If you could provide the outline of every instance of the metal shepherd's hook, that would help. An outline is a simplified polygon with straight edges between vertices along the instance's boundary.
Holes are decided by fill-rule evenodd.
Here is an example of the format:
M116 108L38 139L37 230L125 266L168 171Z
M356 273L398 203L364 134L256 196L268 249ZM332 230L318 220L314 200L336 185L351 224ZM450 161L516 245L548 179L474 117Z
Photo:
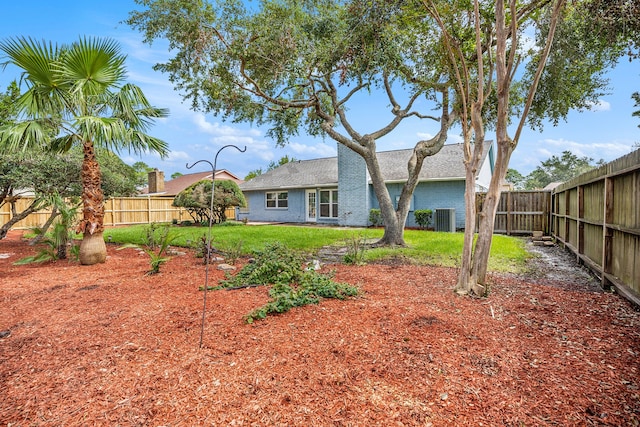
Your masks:
M208 231L208 235L206 241L205 279L205 282L203 294L203 308L200 337L199 346L202 349L206 312L207 298L207 294L209 279L209 268L211 253L212 225L214 201L215 183L215 176L218 156L222 150L228 147L232 147L241 152L246 152L246 145L243 150L233 144L229 144L220 148L215 155L213 164L207 160L199 160L192 164L193 165L186 164L186 168L189 169L202 162L207 163L212 167L212 187L210 205Z

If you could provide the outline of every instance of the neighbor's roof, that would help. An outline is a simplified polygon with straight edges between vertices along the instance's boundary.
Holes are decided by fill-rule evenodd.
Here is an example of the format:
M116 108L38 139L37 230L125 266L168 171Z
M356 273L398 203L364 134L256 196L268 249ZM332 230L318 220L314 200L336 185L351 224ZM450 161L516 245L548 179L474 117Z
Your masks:
M300 188L338 186L338 174L337 157L310 160L294 161L285 164L241 184L240 188L244 191L252 191L279 188ZM433 156L425 158L420 175L420 181L435 180L457 180L465 178L462 144L449 144L443 146L440 152ZM407 163L414 149L404 149L377 153L380 166L386 182L404 181L408 178ZM485 144L484 156L485 158L492 143L488 140Z
M164 183L164 191L154 194L160 196L175 196L186 188L195 183L206 179L211 180L212 172L208 171L181 175ZM217 169L215 172L216 180L232 180L239 184L242 180L232 173L225 169ZM150 188L146 187L140 191L140 194L147 195Z

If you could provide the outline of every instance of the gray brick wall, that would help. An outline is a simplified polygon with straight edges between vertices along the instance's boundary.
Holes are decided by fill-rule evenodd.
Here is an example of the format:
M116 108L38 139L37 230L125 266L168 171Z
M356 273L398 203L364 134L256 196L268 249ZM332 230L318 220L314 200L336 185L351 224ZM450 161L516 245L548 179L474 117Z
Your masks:
M339 224L346 226L367 226L370 206L368 186L368 174L365 161L362 157L350 149L341 144L338 144L338 189L339 211Z

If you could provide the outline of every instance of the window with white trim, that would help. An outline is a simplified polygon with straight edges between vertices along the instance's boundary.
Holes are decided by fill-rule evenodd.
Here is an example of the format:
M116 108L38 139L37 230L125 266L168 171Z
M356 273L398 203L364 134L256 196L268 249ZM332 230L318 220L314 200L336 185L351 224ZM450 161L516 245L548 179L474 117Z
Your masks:
M320 190L319 215L322 218L338 218L338 190Z
M266 208L269 209L288 208L288 192L266 192Z

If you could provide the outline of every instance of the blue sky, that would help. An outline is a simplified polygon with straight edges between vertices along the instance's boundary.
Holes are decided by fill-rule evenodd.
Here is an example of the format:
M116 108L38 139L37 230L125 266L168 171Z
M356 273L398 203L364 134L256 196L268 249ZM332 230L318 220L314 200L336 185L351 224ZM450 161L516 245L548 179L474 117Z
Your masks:
M229 143L248 148L244 154L231 149L224 150L218 158L218 168L227 169L242 178L250 171L259 168L265 169L269 162L287 155L301 160L336 155L336 143L329 139L324 141L302 134L292 138L286 147L280 149L265 134L265 130L248 124L233 124L211 115L192 111L170 84L166 75L151 70L154 64L168 58L161 42L150 46L143 44L141 35L121 22L128 16L129 11L139 8L132 0L114 0L98 5L69 0L50 1L38 0L36 4L30 3L31 11L25 11L25 3L13 1L3 4L4 23L0 28L0 40L19 35L61 43L73 42L81 36L109 37L118 41L128 56L129 81L140 86L155 106L169 108L171 116L158 122L149 132L168 142L171 152L163 161L154 153L140 157L125 152L120 155L129 165L140 160L163 171L168 178L174 172L188 173L207 170L202 164L188 171L185 165L204 158L212 161L217 149ZM624 57L619 66L609 74L611 94L604 97L592 111L571 113L567 122L557 126L547 125L541 133L528 130L524 133L509 165L526 175L544 160L567 149L577 155L610 161L630 152L634 143L640 141L640 119L630 116L635 109L631 93L640 90L640 61L630 62ZM437 124L414 120L378 143L378 150L411 148L419 138L432 135L437 131ZM382 119L369 99L361 99L357 107L351 109L359 113L354 121L357 127L377 127ZM0 73L0 89L4 90L11 80L18 77L18 71L9 67ZM458 142L460 137L453 132L449 136L448 143ZM486 139L493 139L490 131Z

